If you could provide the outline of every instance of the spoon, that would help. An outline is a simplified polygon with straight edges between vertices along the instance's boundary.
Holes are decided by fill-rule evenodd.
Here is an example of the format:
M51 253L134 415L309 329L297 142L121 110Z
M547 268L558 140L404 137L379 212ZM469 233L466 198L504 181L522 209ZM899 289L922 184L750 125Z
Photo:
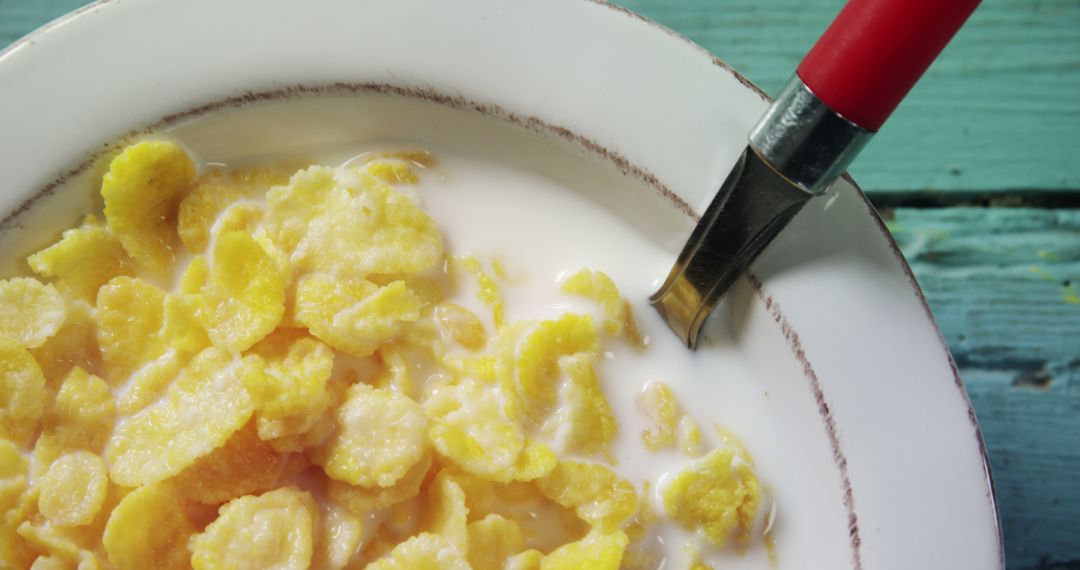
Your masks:
M750 141L691 234L668 277L650 301L678 337L692 350L696 348L703 324L726 291L809 200L824 193L845 170L970 15L981 0L850 0L799 65L797 71L750 133Z

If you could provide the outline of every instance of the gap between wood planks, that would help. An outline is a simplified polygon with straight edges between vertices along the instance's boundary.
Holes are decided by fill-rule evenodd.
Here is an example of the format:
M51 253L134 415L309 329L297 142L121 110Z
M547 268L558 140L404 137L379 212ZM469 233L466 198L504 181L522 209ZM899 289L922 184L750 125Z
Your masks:
M872 203L887 219L891 210L897 208L907 208L918 209L964 207L999 208L1070 209L1080 208L1080 190L1015 189L990 191L926 190L915 191L905 190L878 190L865 192Z

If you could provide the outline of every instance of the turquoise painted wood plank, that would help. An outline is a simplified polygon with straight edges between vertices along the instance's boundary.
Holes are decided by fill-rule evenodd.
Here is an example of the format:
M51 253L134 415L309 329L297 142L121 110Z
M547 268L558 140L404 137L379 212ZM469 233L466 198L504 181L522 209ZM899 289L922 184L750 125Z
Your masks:
M890 227L912 265L957 362L981 424L994 470L1009 568L1080 568L1080 535L1076 521L1080 515L1080 486L1076 486L1074 474L1080 471L1080 210L1039 210L1012 208L952 208L948 209L899 209L887 212Z
M1005 1L985 1L851 169L856 180L869 192L880 190L934 190L1080 189L1080 52L1080 3L1073 0ZM621 4L664 24L709 49L773 94L784 84L804 54L843 5L842 0L618 0Z
M919 190L998 190L1029 189L1080 190L1080 3L1075 0L986 1L852 169L855 177L868 192ZM623 4L676 30L721 56L769 91L774 93L790 75L798 61L842 5L841 0L619 0ZM0 0L0 46L53 18L84 3L78 0Z

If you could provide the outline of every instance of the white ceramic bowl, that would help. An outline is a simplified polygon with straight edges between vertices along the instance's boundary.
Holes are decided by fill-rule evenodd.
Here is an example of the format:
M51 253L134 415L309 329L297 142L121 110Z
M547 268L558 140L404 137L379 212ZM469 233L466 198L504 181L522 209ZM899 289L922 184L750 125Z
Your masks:
M353 140L357 136L400 136L418 140L454 136L482 138L493 118L605 160L691 214L704 208L745 144L745 134L768 104L765 95L719 60L683 38L616 6L584 0L463 0L459 2L346 0L303 2L252 0L117 0L99 2L46 26L0 54L0 250L24 252L37 234L72 224L93 202L85 191L97 158L123 136L148 130L171 130L199 151L214 156L241 149L263 152ZM754 451L799 482L776 491L787 518L778 546L780 568L1002 568L1003 558L985 452L974 415L946 347L911 271L871 206L851 183L844 181L826 198L815 200L757 262L716 320L767 396L758 403L783 428L754 439ZM692 223L690 214L667 229L672 259ZM265 108L298 109L307 108L273 124L265 119ZM648 200L628 200L625 215L649 217ZM416 112L386 114L387 105Z

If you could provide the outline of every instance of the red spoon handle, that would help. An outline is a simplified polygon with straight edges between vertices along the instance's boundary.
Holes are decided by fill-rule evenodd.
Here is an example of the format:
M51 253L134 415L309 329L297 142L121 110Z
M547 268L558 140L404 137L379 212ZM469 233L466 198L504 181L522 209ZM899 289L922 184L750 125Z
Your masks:
M866 130L876 132L977 6L980 0L850 0L798 67L797 74L813 93L832 109Z

